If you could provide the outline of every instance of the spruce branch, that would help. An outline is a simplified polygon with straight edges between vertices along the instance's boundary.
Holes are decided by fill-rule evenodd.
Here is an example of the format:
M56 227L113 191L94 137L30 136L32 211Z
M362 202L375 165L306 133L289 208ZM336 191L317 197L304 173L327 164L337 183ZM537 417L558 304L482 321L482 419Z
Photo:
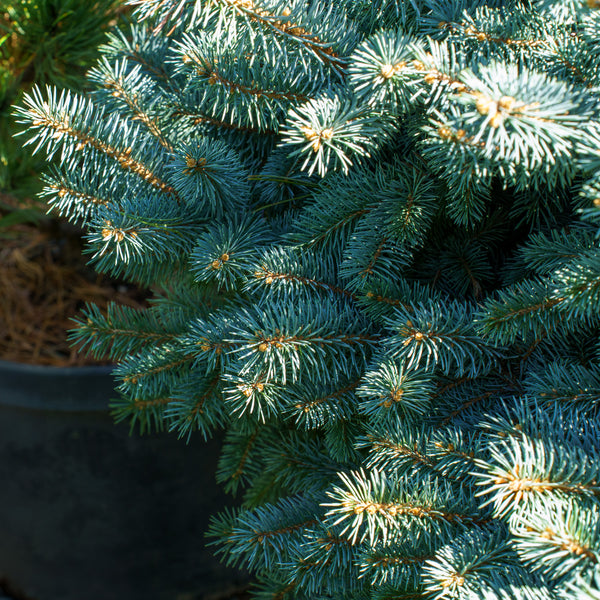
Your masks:
M383 473L373 470L367 474L363 471L339 475L343 485L337 485L327 494L331 501L322 506L330 507L327 513L328 521L333 526L344 523L343 534L347 533L353 544L360 543L368 539L371 545L378 539L384 543L399 528L408 528L415 522L423 521L428 527L444 532L483 525L488 521L468 505L460 504L455 500L449 488L428 478L420 477L419 491L413 494L408 492L408 478L399 478L389 482Z
M307 169L309 175L316 171L322 178L329 169L339 170L346 174L353 163L352 158L369 157L371 151L381 146L388 133L389 118L384 115L375 113L355 104L350 100L332 97L310 101L288 112L287 128L283 131L283 143L293 148L302 146L292 152L291 156L299 155L304 158L302 169Z
M408 311L402 307L396 307L394 317L388 320L388 326L396 333L387 340L389 356L406 361L406 369L422 367L427 371L439 368L445 375L465 376L474 377L490 370L499 356L493 347L489 346L476 334L470 312L467 307L454 303L443 303L444 310L439 309L442 304L435 303L412 305Z
M25 96L26 108L17 108L18 123L30 124L30 138L25 144L38 144L33 152L45 147L50 159L60 147L62 151L61 158L63 163L73 166L79 159L77 153L90 151L104 155L115 161L122 169L133 173L158 190L177 199L177 193L153 170L159 165L145 164L143 157L148 145L134 148L128 144L127 132L132 140L137 137L137 131L116 115L112 115L105 119L103 114L88 100L67 92L62 94L57 98L55 89L47 88L48 101L44 99L39 88L34 87L30 96Z
M87 305L75 322L77 327L71 334L70 339L75 343L81 342L82 350L87 348L95 357L105 357L115 360L121 359L130 354L142 350L148 343L159 344L170 342L185 329L185 322L166 314L148 310L141 310L110 303L106 313L102 313L95 305Z

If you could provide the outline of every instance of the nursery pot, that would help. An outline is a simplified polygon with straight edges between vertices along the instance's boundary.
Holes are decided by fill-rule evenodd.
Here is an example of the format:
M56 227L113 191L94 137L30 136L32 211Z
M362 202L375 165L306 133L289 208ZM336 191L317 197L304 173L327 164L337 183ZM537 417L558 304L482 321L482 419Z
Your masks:
M130 435L128 424L115 424L108 410L109 399L116 396L109 367L56 368L0 362L0 581L30 600L195 600L221 594L239 584L240 574L215 560L205 538L210 516L231 502L214 481L220 446L220 440L203 441L198 435L187 444L172 434Z

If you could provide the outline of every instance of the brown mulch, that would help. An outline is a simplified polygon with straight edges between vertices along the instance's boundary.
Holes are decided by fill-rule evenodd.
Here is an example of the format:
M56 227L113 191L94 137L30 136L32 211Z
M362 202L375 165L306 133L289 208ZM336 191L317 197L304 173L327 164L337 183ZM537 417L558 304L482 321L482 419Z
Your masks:
M86 264L87 258L82 254L83 244L80 231L67 223L51 218L37 225L23 224L0 228L0 359L32 364L62 366L78 366L103 363L77 351L67 340L68 331L74 327L73 321L86 302L93 303L104 309L110 300L133 307L144 307L148 293L133 286L98 274Z

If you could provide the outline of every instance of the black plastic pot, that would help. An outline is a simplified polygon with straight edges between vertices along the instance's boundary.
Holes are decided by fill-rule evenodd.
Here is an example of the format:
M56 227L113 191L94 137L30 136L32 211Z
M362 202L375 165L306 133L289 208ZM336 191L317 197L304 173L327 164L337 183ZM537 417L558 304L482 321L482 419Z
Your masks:
M108 411L108 400L115 395L109 367L71 368L38 367L0 361L0 579L34 600L197 600L238 585L240 574L221 565L206 547L205 533L211 515L231 501L220 490L214 479L220 444L219 440L192 439L188 445L169 434L145 436L129 435L128 425L115 425Z

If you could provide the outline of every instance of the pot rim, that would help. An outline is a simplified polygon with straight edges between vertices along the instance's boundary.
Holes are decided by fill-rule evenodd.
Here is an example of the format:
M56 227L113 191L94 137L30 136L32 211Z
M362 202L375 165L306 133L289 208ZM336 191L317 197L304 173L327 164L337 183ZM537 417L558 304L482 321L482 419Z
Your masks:
M112 372L115 365L91 365L79 367L55 367L47 365L39 365L0 360L0 406L50 411L69 412L103 412L107 414L110 410L109 403L117 394L115 390L115 382Z
M116 365L96 365L74 366L63 366L59 367L50 365L40 365L0 359L0 371L10 370L25 373L32 373L38 375L67 376L77 372L78 374L99 373L104 372L110 374Z

